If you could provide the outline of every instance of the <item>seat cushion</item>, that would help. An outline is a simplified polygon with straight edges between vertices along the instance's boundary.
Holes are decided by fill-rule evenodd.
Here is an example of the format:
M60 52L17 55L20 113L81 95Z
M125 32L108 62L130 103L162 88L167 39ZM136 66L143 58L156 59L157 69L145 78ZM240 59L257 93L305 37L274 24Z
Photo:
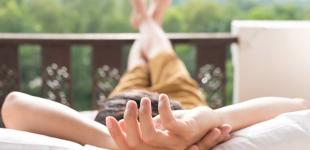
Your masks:
M224 143L217 146L212 150L294 150L308 150L310 147L310 110L304 110L306 111L301 111L289 113L284 114L271 120L260 123L238 131L234 133L232 139ZM78 144L73 142L37 134L27 132L8 129L0 128L0 149L7 150L103 150L92 146L86 146L84 147Z
M233 133L232 139L214 148L213 150L306 150L310 149L310 110L301 111L288 113L279 116L274 119L257 124Z
M37 134L9 129L0 128L0 149L3 150L78 150L83 149L83 146L73 142L55 138Z
M240 102L259 97L273 96L282 97L289 97L293 98L297 97L310 100L310 84L309 80L310 72L310 41L310 21L298 21L260 20L235 20L232 24L232 34L238 37L238 44L234 44L232 47L232 52L234 69L234 95L234 102Z

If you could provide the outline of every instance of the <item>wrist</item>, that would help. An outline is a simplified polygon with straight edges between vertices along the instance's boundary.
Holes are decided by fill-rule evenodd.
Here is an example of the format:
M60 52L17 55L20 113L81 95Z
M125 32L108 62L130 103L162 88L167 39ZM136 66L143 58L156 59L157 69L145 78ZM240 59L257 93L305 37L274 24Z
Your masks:
M310 109L310 101L303 99L299 98L295 98L295 100L297 100L299 102L302 109Z
M204 107L199 107L196 109L201 109L202 113L203 111L202 116L203 118L207 118L206 119L202 119L204 128L208 130L211 128L214 128L219 126L225 123L221 113L206 106L202 106Z
M225 114L224 116L223 114L220 110L219 112L216 108L216 110L213 110L215 115L214 115L216 118L216 123L217 127L223 125L223 124L227 124L227 122L225 118Z
M226 116L225 113L226 112L222 110L224 109L216 109L214 110L215 116L216 116L218 120L217 119L218 125L229 124L229 122L225 116Z

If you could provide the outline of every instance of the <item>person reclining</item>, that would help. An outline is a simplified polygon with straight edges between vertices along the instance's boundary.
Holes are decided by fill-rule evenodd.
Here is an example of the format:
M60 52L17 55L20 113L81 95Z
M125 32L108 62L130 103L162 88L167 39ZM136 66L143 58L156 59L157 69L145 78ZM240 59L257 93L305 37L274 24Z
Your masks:
M206 106L202 106L186 110L177 110L172 112L169 103L169 97L165 94L161 94L159 97L159 102L158 109L159 115L152 118L152 114L151 101L146 97L141 100L139 109L137 108L137 104L131 100L127 104L124 116L124 120L118 122L112 117L106 117L107 126L112 136L120 149L133 149L137 150L152 149L200 149L205 149L208 138L205 134L224 124L229 124L234 132L235 131L250 125L270 119L282 113L310 108L310 102L303 99L294 99L275 97L269 97L253 99L242 103L224 107L219 109L213 110ZM143 0L132 0L134 9L140 14L140 33L144 35L144 39L148 40L146 45L161 45L159 43L163 43L162 45L169 45L167 41L164 37L166 37L160 26L147 14ZM158 47L144 47L147 49L155 49ZM160 49L169 49L169 46L167 46ZM196 143L198 143L195 146L191 146Z
M6 128L14 129L32 132L69 140L82 144L91 144L99 147L116 149L116 146L106 129L105 125L107 116L113 116L119 120L123 119L126 103L130 100L135 100L138 105L142 97L148 97L152 99L153 112L153 116L158 115L158 103L159 93L166 93L174 99L170 101L172 110L187 109L207 104L196 83L190 76L183 63L176 55L167 37L163 33L160 37L148 38L147 31L142 31L140 36L134 43L130 51L128 58L127 72L122 77L118 84L107 99L101 100L99 104L99 111L95 119L95 121L83 118L79 113L72 109L52 101L18 92L11 92L6 98L1 113ZM171 2L171 0L154 0L147 13L152 17L156 24L160 26L165 11ZM228 138L230 127L227 125L219 126L210 142L209 147ZM140 12L135 9L133 12L132 21L133 27L139 28L140 24ZM148 42L152 40L158 40L156 44ZM207 132L206 136L211 134Z
M253 124L270 119L284 112L295 111L310 108L310 103L302 99L295 99L272 97L254 99L246 102L213 110L204 104L203 96L198 89L197 84L191 79L182 62L177 58L167 37L154 17L146 12L145 3L141 0L131 0L136 15L137 13L139 20L134 22L139 25L140 36L133 46L129 55L128 71L122 78L108 99L102 102L101 108L96 119L101 123L82 117L79 113L64 105L41 98L17 92L10 93L6 98L1 112L5 126L8 128L32 132L69 140L82 144L89 144L104 148L127 150L170 149L208 149L219 143L228 139L230 130L235 131ZM176 109L187 108L192 109L177 110L171 111L171 105ZM124 116L117 119L112 116L106 117L107 115ZM108 128L101 124L106 123ZM155 111L152 107L154 108L159 107ZM178 102L171 101L170 98ZM131 101L131 99L136 99L136 101ZM100 120L107 120L104 122Z

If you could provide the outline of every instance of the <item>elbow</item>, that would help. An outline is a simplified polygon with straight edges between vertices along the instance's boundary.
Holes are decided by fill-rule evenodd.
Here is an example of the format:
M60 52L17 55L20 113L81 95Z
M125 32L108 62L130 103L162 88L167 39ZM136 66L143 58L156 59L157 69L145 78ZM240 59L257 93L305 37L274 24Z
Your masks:
M14 113L18 110L17 107L19 106L20 102L20 98L19 98L21 94L20 92L14 92L16 91L9 93L6 97L2 106L1 113L3 122L6 127L8 127L9 126L11 121L14 117Z
M294 100L299 101L301 105L301 108L304 109L310 109L310 100L308 100L300 98L294 98Z

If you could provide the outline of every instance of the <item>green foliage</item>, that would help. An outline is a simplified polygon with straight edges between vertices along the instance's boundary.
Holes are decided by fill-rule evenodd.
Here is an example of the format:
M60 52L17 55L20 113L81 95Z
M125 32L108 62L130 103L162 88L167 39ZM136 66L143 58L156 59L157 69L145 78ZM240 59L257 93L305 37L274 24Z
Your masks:
M109 32L132 32L129 19L131 12L129 0L69 0L2 0L0 3L0 32L55 32L59 33L68 32L78 33ZM231 20L236 19L309 19L310 4L305 3L301 0L290 2L284 2L257 0L192 0L188 1L180 0L175 0L175 5L169 9L165 18L164 28L169 32L224 32L229 30Z
M21 72L21 78L23 82L22 83L21 88L25 90L28 93L32 95L39 95L41 91L40 90L40 86L37 86L36 81L40 81L40 79L38 78L40 74L40 68L39 64L41 64L40 53L40 48L39 46L31 45L23 45L20 47L19 56L19 60Z
M130 19L131 9L129 0L45 0L0 0L0 32L26 32L37 33L41 32L60 33L92 33L131 32L135 31L130 26ZM174 0L174 4L168 11L165 17L164 29L168 32L230 32L230 22L235 19L282 19L287 20L310 19L310 3L306 0L297 0L293 1L289 0ZM74 95L74 99L78 101L75 106L79 109L87 109L90 105L89 101L90 97L91 84L90 77L90 48L86 46L73 46L72 52ZM39 95L40 91L36 86L30 86L40 74L40 57L40 46L27 45L29 46L22 46L20 51L22 76L23 82L22 89L28 93ZM179 45L177 48L178 55L184 60L191 73L195 72L195 56L195 52L191 46L185 45ZM227 89L228 100L231 99L232 91L232 64L228 60L227 65L228 70L227 73L228 80Z
M71 58L72 68L73 92L74 106L79 109L81 110L85 110L89 108L90 108L91 104L91 67L90 61L91 53L91 47L85 45L79 46L73 46L72 49L72 60Z

